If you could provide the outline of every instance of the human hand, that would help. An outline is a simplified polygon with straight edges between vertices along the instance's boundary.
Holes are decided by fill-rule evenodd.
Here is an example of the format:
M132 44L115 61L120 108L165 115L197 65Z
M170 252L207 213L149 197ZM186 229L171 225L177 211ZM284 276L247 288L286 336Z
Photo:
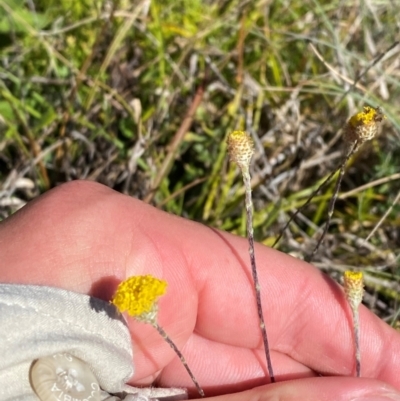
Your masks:
M159 211L134 199L124 196L98 184L86 182L71 182L48 192L0 224L0 282L48 285L88 294L107 300L111 298L119 282L132 275L151 274L168 282L167 294L159 300L159 323L179 347L207 396L221 394L220 400L252 399L307 400L381 400L377 395L388 394L395 400L394 389L400 390L399 370L400 366L400 335L364 307L360 307L362 366L362 379L352 378L354 367L351 315L340 287L321 272L306 263L260 245L255 246L264 311L277 383L264 386L267 372L256 310L247 249L247 240ZM134 345L136 373L132 380L133 385L148 385L155 380L162 386L183 386L193 389L193 384L175 354L152 327L127 318Z

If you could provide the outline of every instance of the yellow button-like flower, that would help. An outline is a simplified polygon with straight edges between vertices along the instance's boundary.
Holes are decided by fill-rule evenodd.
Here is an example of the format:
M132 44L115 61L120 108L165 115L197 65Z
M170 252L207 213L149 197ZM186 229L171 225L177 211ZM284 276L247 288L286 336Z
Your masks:
M159 297L165 294L167 285L166 281L158 279L150 275L144 275L131 277L120 283L114 296L111 302L122 312L127 311L128 314L139 319L144 315L149 314L156 309L156 302Z
M252 157L254 152L254 143L251 137L247 132L243 131L234 131L230 133L227 139L228 150L230 159L238 164L240 168L249 166Z
M374 108L367 106L363 108L363 111L356 114L351 117L347 124L345 131L345 138L348 142L353 143L357 141L361 143L370 140L374 138L378 131L378 125L385 117L385 116L380 108Z
M344 288L346 295L346 297L351 307L356 309L361 304L363 296L364 291L363 286L363 276L362 272L345 271L344 276Z
M122 312L126 311L138 321L145 323L151 324L171 347L180 359L191 378L201 396L204 397L204 392L189 367L184 357L175 344L157 321L158 306L157 301L159 297L166 293L167 282L156 278L151 275L144 275L131 277L120 283L114 296L111 302Z

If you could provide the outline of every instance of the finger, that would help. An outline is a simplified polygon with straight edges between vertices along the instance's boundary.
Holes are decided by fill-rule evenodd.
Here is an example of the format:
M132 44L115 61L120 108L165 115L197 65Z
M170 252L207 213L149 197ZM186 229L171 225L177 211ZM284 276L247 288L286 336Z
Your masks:
M244 400L261 401L271 401L275 400L284 401L297 401L301 400L316 401L400 401L400 396L395 389L388 385L378 381L369 379L351 378L309 378L300 380L290 381L255 388L234 394L230 394L209 398L210 401L240 401Z
M255 253L257 259L266 324L272 351L287 355L317 372L327 375L353 375L355 370L353 337L351 312L343 294L341 287L318 270L305 263L257 244ZM211 244L204 241L202 266L213 266L209 269L201 268L198 263L195 276L210 274L205 280L207 284L202 288L196 330L198 334L212 340L246 348L262 348L262 344L255 305L254 296L248 265L247 243L225 233L216 233L222 241L214 240L214 247L223 248L221 242L227 244L225 256L220 252L213 265L214 249ZM362 375L387 380L398 387L400 383L396 370L400 363L400 335L363 306L360 308L361 332ZM281 366L272 355L276 376L285 375L286 366ZM199 253L195 257L200 260Z
M246 389L264 385L266 381L266 371L260 368L265 358L263 350L240 348L208 340L197 335L193 335L184 346L182 350L186 358L195 371L198 380L205 388L207 396L242 391ZM174 386L192 389L191 394L195 396L196 392L178 358L175 358L170 364L163 369L156 382L163 386ZM317 376L314 372L300 363L295 361L287 355L272 352L274 363L278 366L284 366L284 375L280 374L280 380L291 380L299 378ZM202 356L195 350L203 350Z

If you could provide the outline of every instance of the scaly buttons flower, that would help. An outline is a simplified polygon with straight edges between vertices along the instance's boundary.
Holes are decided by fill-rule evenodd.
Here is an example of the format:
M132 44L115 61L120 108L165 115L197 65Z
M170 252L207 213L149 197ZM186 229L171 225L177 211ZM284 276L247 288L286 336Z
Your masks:
M231 161L236 162L240 168L248 168L249 165L254 152L254 143L251 137L247 132L243 131L234 131L230 133L227 139L228 150Z
M377 109L367 106L363 108L363 111L356 114L351 117L347 124L345 131L345 138L348 142L353 143L359 141L361 144L365 142L374 138L378 131L378 125L385 117L382 111L379 107Z
M363 276L362 272L345 271L344 276L344 288L346 295L346 297L351 307L357 309L360 304L361 304L363 296L364 291L363 286Z
M150 275L144 275L131 277L120 283L114 296L111 302L122 312L127 311L129 315L140 319L141 316L151 313L156 307L157 298L165 294L167 285L166 281L158 279Z

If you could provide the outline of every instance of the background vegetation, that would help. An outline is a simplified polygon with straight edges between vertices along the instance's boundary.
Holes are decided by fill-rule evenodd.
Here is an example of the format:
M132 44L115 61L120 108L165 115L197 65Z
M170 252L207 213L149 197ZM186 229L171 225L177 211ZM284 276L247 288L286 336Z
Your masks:
M341 129L350 115L360 110L364 105L381 106L387 116L380 136L364 146L347 170L328 236L314 260L315 264L337 278L348 268L362 268L367 274L368 293L364 301L383 318L394 324L397 319L400 237L399 197L400 191L399 113L400 85L400 2L388 0L152 0L0 0L0 215L3 219L41 193L68 180L81 179L95 180L167 211L245 236L244 192L238 168L227 161L225 139L228 132L238 128L249 130L257 143L252 169L255 210L255 238L270 246L291 215L327 175L340 164L343 156ZM290 226L277 247L301 258L311 250L326 219L327 206L334 187L331 183L320 193ZM380 220L380 224L368 242L363 241Z

